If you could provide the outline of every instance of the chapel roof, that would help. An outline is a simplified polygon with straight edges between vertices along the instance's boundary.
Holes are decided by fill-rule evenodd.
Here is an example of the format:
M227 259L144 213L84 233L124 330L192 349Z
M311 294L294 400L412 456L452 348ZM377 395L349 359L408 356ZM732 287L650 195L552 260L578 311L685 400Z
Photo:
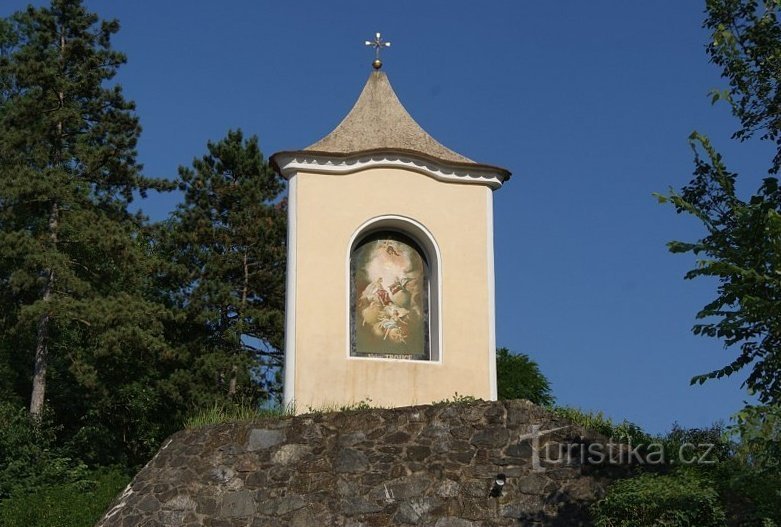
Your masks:
M358 99L349 113L335 129L323 138L304 149L310 151L345 153L381 149L396 149L420 152L445 161L474 163L470 159L443 146L418 125L402 105L383 71L372 71Z
M374 70L370 75L360 95L351 110L335 129L318 141L299 152L304 154L340 157L385 152L416 154L447 165L466 168L470 167L495 170L503 181L510 177L510 172L502 168L476 162L442 145L423 129L410 115L399 100L384 71ZM296 152L280 152L272 157L271 162L275 165L275 157L284 154L292 154Z

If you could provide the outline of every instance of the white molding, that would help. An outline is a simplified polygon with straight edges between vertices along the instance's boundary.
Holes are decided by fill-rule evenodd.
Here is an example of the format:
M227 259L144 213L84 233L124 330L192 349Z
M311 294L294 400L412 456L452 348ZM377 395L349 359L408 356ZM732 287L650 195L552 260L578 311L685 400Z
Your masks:
M285 408L291 408L295 401L296 353L296 278L297 264L296 260L297 254L297 180L294 173L288 179L288 214L287 237L287 266L285 320L285 356L283 397Z
M398 363L402 362L419 364L442 365L444 352L443 346L442 261L440 249L433 235L427 228L417 221L409 217L398 215L381 215L366 220L353 232L347 246L347 251L345 259L346 323L346 357L350 360L357 360L384 361ZM399 359L376 357L357 357L351 355L351 324L350 309L351 305L350 290L350 261L353 248L360 237L365 234L383 228L397 230L409 236L419 243L429 259L431 274L429 278L429 288L433 286L436 290L436 296L429 294L429 346L430 360ZM431 266L431 259L435 260Z
M498 400L498 391L496 361L495 290L494 243L493 194L490 189L486 189L486 218L487 230L486 234L487 258L488 313L488 326L489 343L488 358L489 362L488 366L490 393L490 400Z
M440 181L459 183L485 185L493 189L500 188L505 178L499 172L488 167L478 165L472 166L466 165L452 166L437 164L428 159L410 154L378 153L357 155L346 157L329 156L321 154L308 154L304 151L293 154L277 153L276 161L282 176L286 178L303 171L322 174L343 175L374 168L394 168L411 170L428 176Z

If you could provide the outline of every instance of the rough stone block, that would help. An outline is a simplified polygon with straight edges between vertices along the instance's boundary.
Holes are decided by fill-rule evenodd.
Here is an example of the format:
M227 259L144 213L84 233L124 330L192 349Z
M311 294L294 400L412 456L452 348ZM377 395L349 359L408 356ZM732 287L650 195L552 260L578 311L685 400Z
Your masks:
M434 527L482 527L478 523L464 519L456 517L443 517L438 519L434 525Z
M422 521L428 518L429 514L441 504L441 500L433 496L425 497L412 498L400 503L394 519L397 523L401 523L418 524Z
M431 455L431 450L429 447L423 446L414 445L407 447L406 452L407 458L413 461L423 461Z
M196 502L188 495L178 495L173 498L167 501L163 505L163 509L170 510L180 511L189 510L195 510L196 506Z
M495 426L477 431L471 436L470 443L478 447L487 448L499 448L505 446L509 439L509 433L506 428Z
M248 438L246 450L250 452L270 448L285 441L285 433L281 430L267 429L252 429Z
M292 464L297 462L311 452L311 448L305 445L299 444L286 444L279 448L273 455L270 461L275 464L284 465Z
M377 512L383 510L383 505L377 503L376 501L361 497L349 497L341 500L341 510L345 515L352 516L369 513Z
M307 502L305 498L299 495L292 495L283 497L266 500L258 504L257 511L261 514L272 516L283 516L288 513L302 508L306 506Z
M349 473L362 472L368 467L369 463L367 456L363 452L350 448L343 448L338 451L336 458L335 467L336 472L341 473Z
M220 515L224 517L245 517L253 515L256 509L253 493L247 490L243 490L225 493L223 496L220 511Z

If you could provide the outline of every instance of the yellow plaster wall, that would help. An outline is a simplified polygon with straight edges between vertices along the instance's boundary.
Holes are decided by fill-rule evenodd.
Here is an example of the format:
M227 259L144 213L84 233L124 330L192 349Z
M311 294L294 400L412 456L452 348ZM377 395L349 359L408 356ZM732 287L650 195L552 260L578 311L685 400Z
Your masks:
M295 380L293 398L298 412L333 404L348 404L370 399L372 405L399 406L427 403L452 397L455 393L487 399L491 397L489 361L491 325L488 280L494 280L488 250L490 188L480 185L446 183L416 172L390 168L377 168L346 175L299 173L295 177L295 211L291 210L296 225L295 344ZM385 360L349 357L348 248L351 238L362 224L381 215L397 215L414 219L426 227L439 246L441 258L441 325L443 336L439 362Z

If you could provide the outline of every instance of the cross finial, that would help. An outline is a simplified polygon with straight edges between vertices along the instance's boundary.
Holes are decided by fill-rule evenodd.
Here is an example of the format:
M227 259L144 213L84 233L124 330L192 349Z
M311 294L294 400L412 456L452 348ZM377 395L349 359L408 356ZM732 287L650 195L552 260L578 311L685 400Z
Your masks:
M381 33L377 32L375 36L374 40L368 41L370 40L365 41L365 46L370 46L375 48L375 59L372 64L375 70L379 70L382 66L382 62L380 59L380 49L384 47L390 47L391 43L383 40L381 36Z

